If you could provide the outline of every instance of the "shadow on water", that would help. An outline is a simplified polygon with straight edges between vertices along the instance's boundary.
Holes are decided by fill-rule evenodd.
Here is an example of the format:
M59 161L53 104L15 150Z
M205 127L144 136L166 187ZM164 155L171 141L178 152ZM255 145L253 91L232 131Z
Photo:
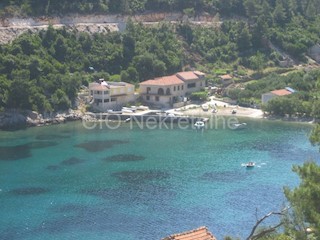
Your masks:
M55 171L61 169L61 167L57 165L50 165L45 168L48 170Z
M25 188L20 188L14 189L10 191L9 192L9 193L20 196L27 195L37 195L49 192L49 190L44 188L36 187L27 187Z
M85 162L85 160L75 157L71 157L71 158L66 159L60 162L60 166L58 165L49 165L45 168L48 170L52 171L56 171L61 169L61 166L72 166L80 164Z
M65 160L60 163L61 165L70 166L80 164L86 161L84 160L79 158L73 157L70 158Z
M124 171L113 173L112 176L116 178L119 181L130 184L141 184L149 182L162 180L170 178L170 174L166 172L153 170L149 170L147 171Z
M76 147L84 149L89 152L97 152L114 147L116 145L125 144L129 143L129 141L121 140L107 140L103 141L93 141L82 143L74 146Z
M37 142L33 142L26 144L32 149L38 149L51 147L59 145L58 144L57 142L47 141L49 142L45 142L35 141Z
M56 135L52 134L54 135L37 135L36 138L38 140L57 140L70 138L70 136L66 135Z
M118 155L114 155L103 159L103 160L113 162L127 162L142 161L146 159L145 157L137 155L131 154L120 154Z
M27 158L32 156L31 151L33 149L37 149L50 147L58 145L58 143L56 142L32 142L26 144L15 146L0 146L0 160L4 161L17 160Z
M0 160L4 161L11 160L17 160L30 157L32 156L30 149L30 148L26 143L25 145L13 146L6 146L8 147L1 146L0 149Z

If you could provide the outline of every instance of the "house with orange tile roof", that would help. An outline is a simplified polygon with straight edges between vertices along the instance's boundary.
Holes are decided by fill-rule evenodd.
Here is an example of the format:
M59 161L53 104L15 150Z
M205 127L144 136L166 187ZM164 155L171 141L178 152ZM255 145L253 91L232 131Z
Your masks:
M145 81L140 83L140 93L141 97L146 104L153 105L159 107L172 107L176 103L183 103L188 96L195 92L199 91L205 87L205 74L201 72L197 71L189 71L187 72L180 72L174 75L161 77Z
M108 82L103 80L105 79L100 79L99 81L89 84L89 88L92 99L92 103L91 106L96 110L104 112L110 110L117 110L124 106L128 103L136 100L135 91L135 87L131 84L123 82Z
M200 228L193 230L177 234L171 235L167 237L162 239L163 240L216 240L212 233L211 234L207 228L208 227L200 227Z
M229 74L225 74L227 75L223 75L219 76L220 79L222 84L225 86L226 86L232 83L233 81L233 77Z
M296 91L288 87L284 89L275 90L267 93L262 94L262 103L265 104L272 99L277 97L286 96L293 94Z

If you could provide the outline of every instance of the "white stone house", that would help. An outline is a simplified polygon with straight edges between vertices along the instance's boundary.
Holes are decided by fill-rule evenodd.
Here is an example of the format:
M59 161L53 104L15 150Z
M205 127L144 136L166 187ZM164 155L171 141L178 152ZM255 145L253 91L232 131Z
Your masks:
M193 72L189 72L180 72L174 75L157 78L145 81L140 83L140 94L142 99L146 104L155 106L160 107L172 107L176 103L181 103L186 100L186 97L192 93L204 89L205 85L205 74L197 71Z
M99 82L90 83L89 86L90 93L92 97L92 107L99 111L104 112L110 110L117 110L124 106L128 103L132 102L136 100L135 89L134 85L128 83L122 82L107 82L100 78Z

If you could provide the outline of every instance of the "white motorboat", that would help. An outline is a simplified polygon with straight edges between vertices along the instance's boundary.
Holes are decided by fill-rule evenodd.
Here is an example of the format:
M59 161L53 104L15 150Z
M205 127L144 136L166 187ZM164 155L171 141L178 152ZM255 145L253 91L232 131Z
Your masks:
M205 123L202 121L198 121L193 125L198 129L200 129L205 127Z
M249 162L245 164L246 168L253 168L255 165L255 163L253 162Z
M247 127L247 123L235 123L231 125L231 128L235 130L238 129L243 129Z

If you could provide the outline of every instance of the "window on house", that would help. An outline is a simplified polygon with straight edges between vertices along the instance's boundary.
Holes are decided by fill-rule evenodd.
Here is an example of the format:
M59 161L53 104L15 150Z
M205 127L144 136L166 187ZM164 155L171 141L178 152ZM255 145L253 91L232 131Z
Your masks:
M150 101L150 96L146 96L146 100L149 101Z
M164 95L164 89L163 88L159 88L158 91L158 95Z
M196 83L190 83L186 86L189 88L195 88L196 87Z
M107 103L109 102L109 99L104 99L104 102Z
M184 86L182 84L181 89L182 90L184 90Z
M180 86L177 87L178 91L180 91Z
M159 101L159 97L157 95L155 99L157 101Z
M111 98L111 102L116 102L117 100L117 98Z
M174 86L174 91L176 91L176 86Z
M104 91L104 94L109 94L109 92L108 91Z

